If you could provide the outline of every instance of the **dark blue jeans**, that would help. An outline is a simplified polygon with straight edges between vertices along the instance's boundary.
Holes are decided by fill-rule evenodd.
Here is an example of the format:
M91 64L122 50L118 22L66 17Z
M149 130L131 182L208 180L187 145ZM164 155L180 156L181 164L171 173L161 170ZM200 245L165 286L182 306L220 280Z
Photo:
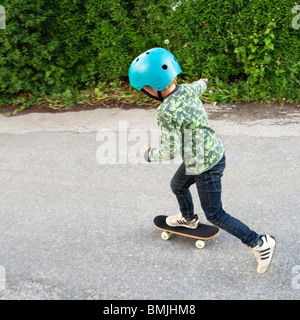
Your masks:
M186 168L184 163L181 164L171 181L171 189L177 198L182 215L189 220L194 217L194 207L192 197L189 188L192 184L196 184L197 189L201 204L202 209L204 212L208 221L233 235L239 239L245 244L249 246L255 246L260 236L239 220L231 216L223 210L221 199L221 194L222 190L221 181L226 164L225 153L220 162L211 169L198 175L186 175Z

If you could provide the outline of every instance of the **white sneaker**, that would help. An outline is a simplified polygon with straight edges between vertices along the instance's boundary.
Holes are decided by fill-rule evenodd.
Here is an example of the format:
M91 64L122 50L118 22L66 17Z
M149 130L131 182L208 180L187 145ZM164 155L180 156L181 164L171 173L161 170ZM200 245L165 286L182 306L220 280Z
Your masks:
M183 217L181 213L177 214L179 215L173 215L166 218L166 224L172 227L186 227L192 229L196 229L198 226L200 222L198 217L196 214L194 217L191 221L187 220Z
M269 235L263 235L261 238L262 242L263 241L262 245L258 245L252 248L251 250L255 257L258 264L257 271L259 274L263 274L268 271L270 265L272 260L273 255L275 248L276 242L275 238Z

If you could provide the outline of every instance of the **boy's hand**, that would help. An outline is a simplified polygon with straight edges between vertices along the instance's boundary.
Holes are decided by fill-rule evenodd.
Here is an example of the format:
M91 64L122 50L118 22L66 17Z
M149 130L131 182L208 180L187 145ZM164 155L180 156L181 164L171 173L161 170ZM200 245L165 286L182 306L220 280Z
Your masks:
M144 145L142 150L142 154L143 158L145 154L150 148L151 150L151 147Z
M207 82L208 84L208 79L207 78L203 78L199 80L203 80Z

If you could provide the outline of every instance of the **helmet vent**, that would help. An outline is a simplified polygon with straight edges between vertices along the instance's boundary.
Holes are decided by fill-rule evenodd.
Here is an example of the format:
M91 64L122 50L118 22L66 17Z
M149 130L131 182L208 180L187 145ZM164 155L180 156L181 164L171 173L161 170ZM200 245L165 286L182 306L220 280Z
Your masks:
M168 66L166 65L162 65L162 69L165 70L169 69L168 68Z

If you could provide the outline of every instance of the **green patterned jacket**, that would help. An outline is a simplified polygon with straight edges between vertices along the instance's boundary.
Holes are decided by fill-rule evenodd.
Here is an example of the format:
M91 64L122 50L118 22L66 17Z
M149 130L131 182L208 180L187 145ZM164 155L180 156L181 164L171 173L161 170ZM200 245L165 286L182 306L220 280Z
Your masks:
M207 88L207 83L203 79L189 84L178 85L176 89L168 96L164 100L157 110L157 119L160 130L160 144L159 148L150 149L145 156L148 161L164 161L173 159L180 154L186 166L186 174L196 175L209 170L219 162L223 156L224 150L222 143L210 126L204 107L199 97Z

